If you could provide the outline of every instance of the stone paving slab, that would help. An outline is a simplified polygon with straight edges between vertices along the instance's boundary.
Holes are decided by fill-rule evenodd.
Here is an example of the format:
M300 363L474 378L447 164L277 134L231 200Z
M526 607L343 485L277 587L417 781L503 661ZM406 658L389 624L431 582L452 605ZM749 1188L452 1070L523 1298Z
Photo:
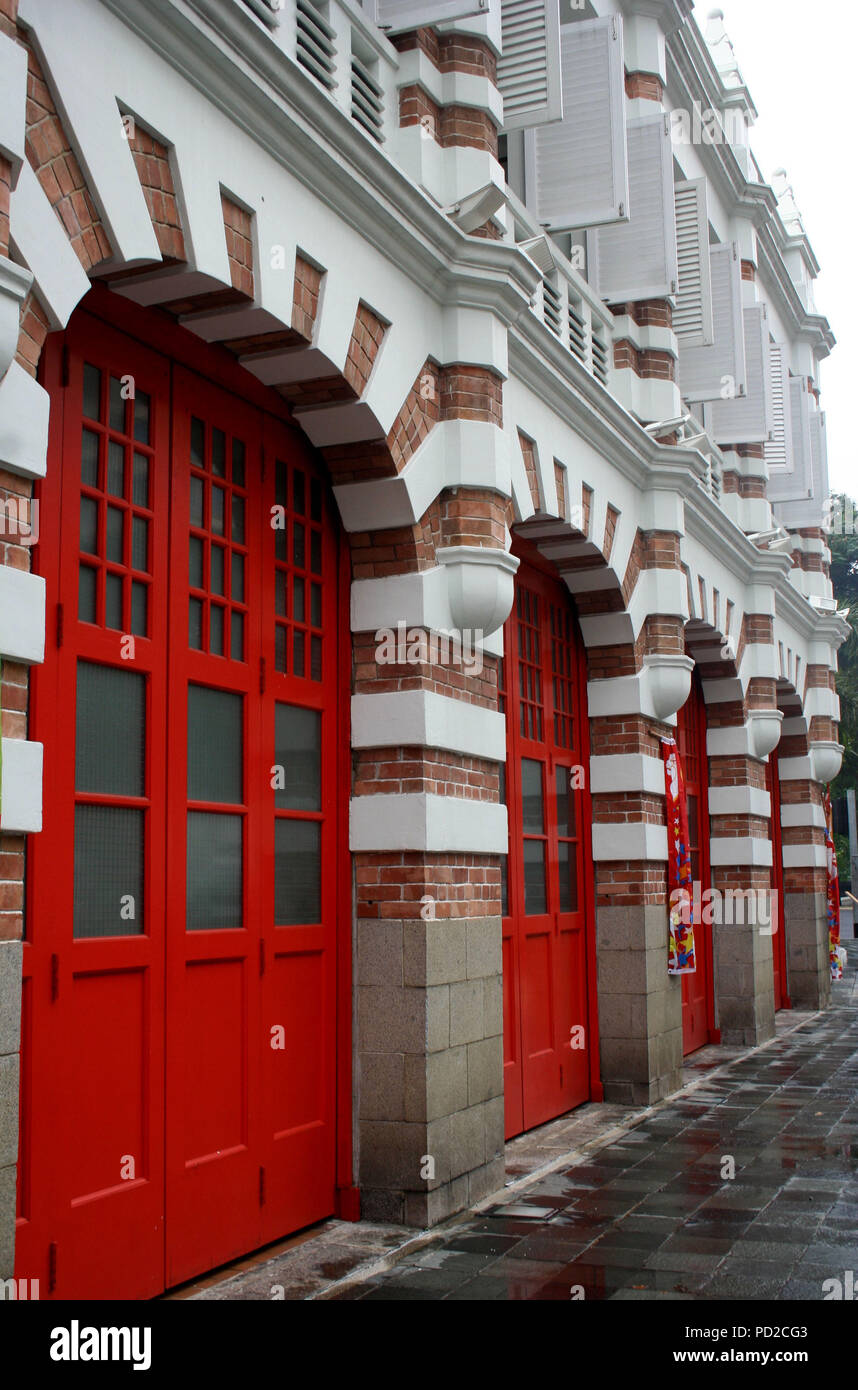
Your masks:
M507 1191L429 1233L332 1221L270 1258L264 1252L177 1295L200 1299L259 1299L275 1296L349 1301L444 1300L720 1300L823 1299L823 1281L858 1267L858 943L849 943L846 979L834 987L830 1011L820 1015L780 1014L776 1040L752 1052L708 1047L689 1060L683 1092L644 1112L619 1106L589 1105L508 1145ZM735 1162L735 1177L723 1176L725 1158Z

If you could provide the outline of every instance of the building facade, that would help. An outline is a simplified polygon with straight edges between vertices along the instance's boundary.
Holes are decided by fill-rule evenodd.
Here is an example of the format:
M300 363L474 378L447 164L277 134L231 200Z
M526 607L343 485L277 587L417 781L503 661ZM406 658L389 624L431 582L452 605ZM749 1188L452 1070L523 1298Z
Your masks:
M846 634L828 580L826 427L816 380L834 338L812 301L816 262L788 183L766 185L748 144L755 111L719 17L698 25L689 0L273 0L0 0L0 644L3 738L0 813L0 1275L39 1280L42 1297L145 1297L331 1214L430 1226L503 1186L504 1140L593 1099L646 1105L680 1086L683 1056L706 1043L757 1044L772 1036L778 1007L825 1008L829 991L823 791L838 769L836 653ZM668 844L663 747L675 737L682 756L698 902L695 974L668 974Z

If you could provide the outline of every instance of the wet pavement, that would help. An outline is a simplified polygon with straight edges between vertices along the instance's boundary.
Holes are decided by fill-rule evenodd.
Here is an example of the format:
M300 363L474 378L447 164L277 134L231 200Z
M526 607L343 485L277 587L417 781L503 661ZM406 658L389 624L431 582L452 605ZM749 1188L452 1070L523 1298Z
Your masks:
M352 1281L321 1296L346 1300L557 1300L750 1299L823 1300L823 1282L858 1270L858 945L849 942L849 971L834 991L833 1008L662 1106L580 1164L537 1179L531 1188L441 1233L372 1278Z
M464 1300L823 1300L825 1281L858 1274L858 943L848 942L849 968L834 990L831 1010L819 1015L779 1014L777 1039L732 1061L725 1048L708 1048L689 1060L684 1091L644 1113L617 1106L589 1106L508 1145L508 1187L503 1199L422 1234L389 1227L330 1222L242 1263L171 1296L199 1299Z

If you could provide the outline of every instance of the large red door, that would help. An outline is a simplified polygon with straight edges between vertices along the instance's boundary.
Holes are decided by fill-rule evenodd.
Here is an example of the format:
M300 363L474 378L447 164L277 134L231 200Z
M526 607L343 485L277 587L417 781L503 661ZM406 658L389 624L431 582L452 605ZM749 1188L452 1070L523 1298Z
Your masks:
M712 928L707 919L712 913L705 910L709 901L707 893L711 886L708 799L709 774L706 747L706 710L696 671L689 696L677 717L677 740L686 786L692 871L696 900L702 902L703 911L696 911L694 924L696 973L682 976L682 1005L683 1049L686 1056L715 1039L712 961Z
M505 629L502 696L507 718L507 756L505 790L510 829L510 852L505 865L503 891L504 1082L507 1136L522 1132L570 1110L594 1095L592 1070L597 1055L595 1001L590 979L593 966L590 932L593 908L590 836L590 806L586 783L589 755L583 651L568 593L554 579L524 564L517 577L515 606Z
M325 489L310 457L284 423L84 313L77 313L62 345L49 343L45 379L52 394L52 465L42 495L40 558L49 593L49 655L35 682L33 735L46 745L45 824L29 863L17 1272L56 1297L145 1297L334 1211L336 1180L337 547Z
M769 756L767 767L767 787L771 800L771 837L773 857L771 881L772 900L771 911L775 1011L792 1006L788 993L785 924L783 909L783 852L781 826L780 784L778 762L778 752L776 748Z

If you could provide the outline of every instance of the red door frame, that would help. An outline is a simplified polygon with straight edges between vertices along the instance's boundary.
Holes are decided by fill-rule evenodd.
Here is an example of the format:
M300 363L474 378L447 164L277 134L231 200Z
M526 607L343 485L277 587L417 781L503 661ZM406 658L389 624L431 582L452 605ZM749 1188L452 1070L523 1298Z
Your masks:
M767 767L767 786L771 799L771 837L773 857L771 883L773 898L773 920L778 924L773 939L773 963L775 1002L775 1011L793 1008L788 988L788 974L784 904L784 886L779 765L779 753L776 747L769 756Z
M34 909L49 890L48 843L53 829L61 837L70 801L61 794L61 767L64 755L53 736L52 719L56 721L61 660L73 659L70 643L63 658L63 613L56 596L77 591L60 588L59 545L44 543L36 549L34 569L44 577L47 585L46 664L35 671L30 694L31 729L46 742L44 791L45 832L32 842L27 865L27 929L24 948L22 1063L34 1047L44 1045L55 1062L63 1056L63 1029L42 1002L38 1028L33 1028L33 994L61 994L66 966L59 953L47 951L37 926L33 931ZM352 892L348 837L348 797L340 790L349 786L350 753L349 724L350 703L349 568L347 547L340 542L334 571L338 668L336 684L336 743L333 756L338 782L334 892L336 896L335 1077L336 1214L353 1220L359 1216L359 1196L354 1183L352 1129L352 980L351 941ZM220 349L210 348L164 315L116 298L105 286L94 286L82 307L97 323L100 336L117 332L138 342L141 354L161 354L192 369L220 388L231 391L262 411L317 471L315 457L281 398L261 385ZM18 1251L22 1276L42 1278L41 1288L49 1295L56 1282L56 1247L36 1249L34 1215L39 1203L40 1174L36 1138L51 1122L50 1105L32 1091L32 1067L22 1064L21 1095L21 1150L35 1166L31 1174L28 1162L19 1165ZM48 337L38 376L52 397L47 476L37 486L44 540L50 538L48 523L61 517L64 388L69 368L65 334ZM165 769L152 759L153 776L162 777ZM337 516L325 481L331 518ZM90 941L79 941L76 947L91 947ZM166 601L168 585L160 585Z
M698 673L695 668L688 700L678 713L676 735L685 778L686 796L696 796L698 811L698 844L691 849L699 855L699 877L702 897L711 886L709 793L709 770L707 746L707 722L706 707ZM695 922L695 952L703 967L702 989L705 1006L705 1027L692 1039L688 1033L689 995L697 981L694 975L682 977L684 1038L683 1042L684 1056L709 1043L720 1043L720 1030L715 1028L713 927L701 919Z
M510 852L507 858L507 885L509 913L503 923L505 970L512 966L512 989L504 988L504 1029L508 1037L512 1030L515 1061L505 1065L506 1138L547 1120L549 1116L527 1122L523 1092L522 995L515 921L542 921L524 916L523 862L519 849L524 837L521 802L521 758L530 755L545 766L547 778L553 778L557 766L578 765L584 767L584 786L580 789L577 809L579 818L578 877L580 899L577 913L559 915L580 918L584 952L588 1050L587 1093L571 1105L604 1098L600 1074L595 919L595 879L592 852L592 806L589 782L590 756L586 654L572 598L553 568L527 540L513 536L512 553L522 561L528 588L537 591L546 602L569 610L574 633L574 729L577 746L569 749L556 742L554 734L554 708L550 649L541 651L541 690L544 719L543 739L535 742L521 737L519 722L519 673L517 599L505 628L504 687L507 733L506 798L508 811ZM554 902L558 867L554 786L545 786L544 795L548 918L557 915ZM548 622L543 615L543 633Z

